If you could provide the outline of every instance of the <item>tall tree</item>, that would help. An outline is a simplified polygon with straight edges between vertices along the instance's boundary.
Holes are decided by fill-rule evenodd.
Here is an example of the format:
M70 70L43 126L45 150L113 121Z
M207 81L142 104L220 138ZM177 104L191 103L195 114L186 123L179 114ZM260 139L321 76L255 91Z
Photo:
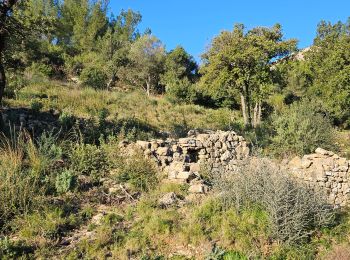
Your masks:
M13 19L13 9L19 0L4 0L0 2L0 103L1 103L4 92L4 91L6 84L6 78L3 57L6 45L6 43L11 34L13 27L16 26L17 21Z
M122 70L127 67L130 61L128 57L131 45L136 39L140 37L140 34L137 29L138 24L141 22L142 16L138 13L131 10L123 11L117 17L116 19L112 19L109 24L109 28L105 34L101 39L99 43L99 47L102 58L104 61L105 66L108 77L108 81L107 88L110 89L122 76L120 75Z
M204 64L200 71L202 75L201 83L217 91L221 89L228 89L239 93L244 123L248 127L253 126L257 126L261 120L262 103L272 79L271 74L271 62L287 55L296 49L296 40L291 40L283 41L282 27L278 23L271 28L259 27L246 31L243 24L236 24L233 31L224 31L218 36L214 38L209 49L203 56Z
M131 65L129 77L135 84L144 88L148 96L150 96L152 90L155 90L159 85L160 76L163 71L164 62L165 56L165 48L159 39L154 36L145 34L134 42L131 47L129 57L131 61Z
M311 78L311 83L306 94L313 99L320 99L327 109L336 124L348 128L350 127L350 39L350 18L346 23L338 22L334 24L322 22L318 25L317 31L317 35L314 41L314 45L307 54L305 62Z

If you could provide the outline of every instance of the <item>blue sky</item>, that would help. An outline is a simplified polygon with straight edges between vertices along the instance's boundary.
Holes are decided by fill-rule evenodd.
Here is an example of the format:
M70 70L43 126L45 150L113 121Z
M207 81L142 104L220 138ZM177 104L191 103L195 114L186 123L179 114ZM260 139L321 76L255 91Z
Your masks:
M281 24L284 32L285 38L295 38L299 39L299 47L302 48L310 45L315 35L316 27L320 20L335 22L339 20L345 21L350 15L350 0L293 0L250 0L243 0L239 1L233 0L216 0L212 1L206 0L202 1L196 0L174 0L170 1L154 0L111 0L111 10L116 16L122 9L126 10L130 8L141 13L143 18L142 22L139 27L141 32L146 28L150 28L155 36L161 39L169 51L178 45L181 45L198 60L201 54L209 44L213 37L223 30L231 30L234 23L243 23L249 28L257 26L271 26L277 22Z

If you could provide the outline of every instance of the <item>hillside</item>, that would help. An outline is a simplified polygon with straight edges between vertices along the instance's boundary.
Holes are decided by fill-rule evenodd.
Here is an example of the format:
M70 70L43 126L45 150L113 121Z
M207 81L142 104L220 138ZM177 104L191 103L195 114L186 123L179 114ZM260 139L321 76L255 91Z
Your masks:
M237 22L228 30L221 30L203 51L200 63L180 44L171 49L166 46L175 31L165 27L166 21L157 22L168 35L161 40L142 21L142 13L129 9L113 14L114 1L64 0L0 0L0 259L140 259L144 260L177 259L235 260L262 259L350 259L350 21L333 23L322 21L317 25L315 37L309 48L298 50L298 39L285 37L291 34L280 24L250 27ZM174 21L186 33L192 29L187 22L197 26L196 15L203 15L197 6L191 21L177 15L185 24ZM206 22L219 22L222 14L211 11L213 16L204 17ZM152 11L152 19L161 17L154 10L163 6L147 4L145 8ZM204 24L195 30L212 34ZM226 6L215 3L223 12ZM197 40L194 33L188 40ZM188 39L175 39L180 43Z

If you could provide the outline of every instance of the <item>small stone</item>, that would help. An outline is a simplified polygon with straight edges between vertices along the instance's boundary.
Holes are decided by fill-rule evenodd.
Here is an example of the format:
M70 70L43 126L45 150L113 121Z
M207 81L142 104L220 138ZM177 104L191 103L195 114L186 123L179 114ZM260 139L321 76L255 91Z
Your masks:
M158 200L158 204L163 207L168 207L176 204L178 200L178 199L177 195L173 192L170 192L165 194Z
M208 192L208 186L203 184L194 184L189 187L189 192L191 193L195 193L204 194Z

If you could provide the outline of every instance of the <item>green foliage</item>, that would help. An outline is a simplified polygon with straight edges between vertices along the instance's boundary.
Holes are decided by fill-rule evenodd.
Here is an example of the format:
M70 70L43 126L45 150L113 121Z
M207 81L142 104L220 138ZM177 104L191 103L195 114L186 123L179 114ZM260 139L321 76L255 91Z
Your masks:
M81 80L83 85L89 86L94 88L97 89L105 89L107 86L107 76L103 70L93 67L87 67L82 70L80 77Z
M149 191L155 188L159 181L157 175L157 171L153 162L149 160L144 158L143 154L137 152L129 158L125 158L120 161L117 166L118 167L117 180L123 183L130 183L135 190L142 191Z
M108 159L108 156L105 150L101 147L97 147L96 145L86 144L80 143L82 144L77 144L73 146L69 155L71 166L72 171L78 175L82 174L84 175L91 176L96 182L102 177L108 172L110 163Z
M192 83L186 78L182 80L177 80L170 82L167 83L166 90L166 96L169 100L170 101L174 103L186 103L188 104L193 102L196 98L196 92L194 87Z
M56 180L55 184L56 190L59 194L62 194L72 190L74 188L76 180L74 179L76 178L72 172L68 170L66 170L56 176Z
M236 24L233 31L224 31L218 36L213 39L210 49L203 55L204 64L199 72L203 75L200 82L204 92L206 89L208 94L214 97L220 95L220 92L228 94L228 97L236 96L236 100L240 99L244 120L246 126L255 126L260 123L262 102L264 101L271 91L272 79L270 64L273 59L284 57L296 49L296 40L282 40L283 36L281 27L278 23L271 28L257 27L245 32L243 24ZM254 117L251 113L253 110L255 104L258 109L254 110Z
M165 58L165 48L161 41L154 36L145 34L141 37L135 41L132 45L130 50L129 57L133 65L130 69L128 73L128 79L132 82L136 82L139 88L144 89L149 96L151 92L155 92L159 91L159 80L160 76L163 71L163 65Z
M62 112L59 117L58 120L61 126L66 130L72 128L75 123L75 118L72 114L71 112L67 111L62 111Z
M295 103L294 103L288 108L283 111L280 115L277 115L273 118L272 123L275 133L274 137L272 139L272 145L275 152L280 155L298 154L300 155L307 154L314 151L316 148L320 147L332 150L336 149L335 142L335 132L330 121L319 106L307 100Z
M38 113L43 107L43 106L42 102L35 99L34 98L31 102L31 108L33 111L34 112Z
M267 217L269 230L272 238L283 243L285 245L292 245L307 242L311 234L321 228L328 227L335 224L335 212L328 203L326 198L326 194L316 189L312 189L294 179L287 173L282 171L276 166L272 165L270 160L260 160L258 159L242 166L237 175L227 174L217 178L215 185L221 195L221 201L228 207L235 207L237 211L253 207L261 208Z

